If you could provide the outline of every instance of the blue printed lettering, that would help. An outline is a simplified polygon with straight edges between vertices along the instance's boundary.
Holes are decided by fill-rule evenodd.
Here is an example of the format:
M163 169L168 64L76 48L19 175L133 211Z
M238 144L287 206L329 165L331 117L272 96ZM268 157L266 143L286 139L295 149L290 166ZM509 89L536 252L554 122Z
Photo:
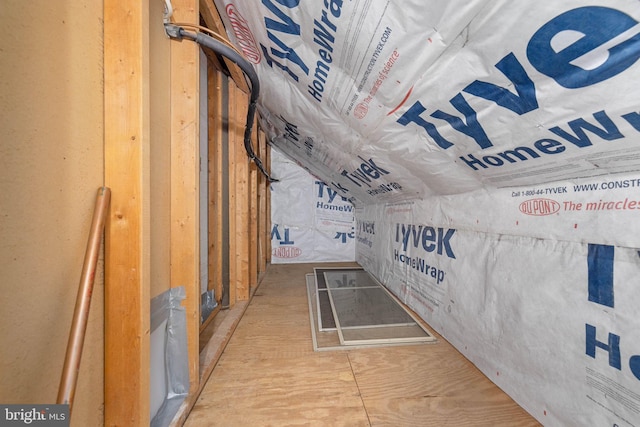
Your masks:
M299 132L297 126L294 124L285 119L281 114L279 118L285 123L284 136L291 141L298 141L299 139Z
M542 139L534 142L534 147L544 154L556 154L564 152L566 148L558 141L551 139Z
M314 19L314 42L319 46L318 55L320 58L316 63L316 68L313 77L313 81L307 87L307 91L316 101L321 102L329 74L331 69L333 46L335 39L335 34L337 30L337 26L330 20L327 12L329 11L334 18L339 18L341 14L342 0L332 0L329 2L325 0L324 3L325 10L322 11L322 16L320 20ZM330 33L330 29L334 34Z
M608 340L606 344L596 339L596 329L593 325L586 324L586 354L595 359L596 355L596 348L599 348L607 352L609 357L609 365L616 369L621 370L620 340L620 336L610 333L608 335Z
M355 238L355 234L353 230L349 233L343 232L336 232L336 237L335 235L334 239L338 240L342 243L345 244L347 243L347 239L353 239Z
M268 38L273 41L276 45L282 49L282 51L279 51L271 47L271 53L277 57L290 61L298 65L302 71L306 74L310 71L306 65L293 49L290 48L271 32L267 31Z
M261 48L266 61L267 65L273 68L274 65L281 69L289 75L293 80L297 81L299 80L298 76L294 73L286 66L273 59L269 54L268 49L264 45L260 43ZM275 49L272 48L272 53L273 51L275 55Z
M439 284L444 281L445 277L445 271L441 270L434 266L429 265L424 258L416 257L412 257L405 254L399 253L398 249L394 249L393 257L396 261L406 265L422 273L426 276L436 279L436 284Z
M530 112L538 108L535 87L533 82L513 53L510 53L495 65L513 84L517 92L517 96L507 89L491 83L476 80L463 89L463 91L494 102L500 106L508 109L520 115Z
M315 183L318 187L318 198L324 198L324 194L325 188L329 199L329 203L332 203L335 198L338 194L338 192L337 191L332 189L322 181L315 181ZM342 201L346 201L346 198L342 197L341 196Z
M586 87L606 80L624 71L636 62L640 56L640 34L626 33L639 23L625 13L611 8L596 6L588 6L574 9L559 15L541 27L532 37L527 47L527 56L531 64L540 72L552 78L563 87L573 89ZM629 36L620 38L624 34Z
M300 35L300 28L299 24L295 23L292 18L282 11L270 0L262 0L262 4L282 21L280 22L273 19L265 17L264 20L266 28L283 33L294 35ZM299 6L299 0L288 1L284 0L285 1L275 0L280 4L290 9Z
M402 242L402 251L406 252L410 240L416 249L421 245L426 252L432 252L435 250L438 255L445 255L450 258L455 259L456 257L451 246L451 240L456 230L447 228L446 233L444 228L436 228L429 226L425 226L421 225L417 226L410 224L396 224L396 242Z
M383 176L389 174L389 172L375 164L373 159L366 160L362 157L358 157L363 161L358 168L351 173L345 170L341 171L341 175L347 178L359 187L362 187L361 183L371 187L370 182Z
M460 92L450 100L450 103L460 112L465 116L466 124L458 117L452 115L439 110L437 110L430 115L433 117L447 121L454 129L474 139L479 146L483 149L491 147L493 145L490 141L481 125L477 120L477 116L475 111L467 102Z
M406 127L410 123L414 123L423 128L434 141L437 145L444 149L450 148L454 144L445 139L438 131L435 125L425 120L420 115L427 110L421 103L420 101L416 101L396 122Z
M272 68L274 64L280 68L296 81L299 81L298 77L288 66L284 65L273 59L269 52L274 56L296 64L305 75L308 75L309 71L308 67L296 52L290 47L278 38L271 30L284 34L296 36L300 36L300 26L288 15L284 12L270 0L262 0L262 4L277 17L281 20L279 21L265 16L264 20L267 31L268 38L281 50L271 47L270 51L264 45L260 44L267 63ZM300 0L275 0L280 4L290 9L298 6Z
M621 117L627 121L634 129L640 131L640 114L637 112L632 112L622 115Z
M324 0L324 4L325 8L329 9L334 17L339 17L341 13L341 9L343 4L343 0L331 0L330 3L326 0Z
M328 19L326 10L322 14L321 22L314 20L314 42L320 46L324 49L329 52L333 52L333 44L335 41L335 37L321 24L323 23L327 25L334 33L337 29L335 25Z
M427 252L432 252L436 247L436 235L434 227L426 227L422 234L422 245L423 249Z
M374 222L362 221L358 220L357 223L359 233L360 232L373 235L375 234L375 224Z
M456 258L451 248L450 244L450 240L455 232L455 229L448 229L446 233L443 236L444 230L443 228L438 228L437 243L437 253L442 256L443 252L443 249L446 253L447 257L455 259Z
M277 224L274 224L271 234L271 238L273 241L274 237L278 241L280 245L293 245L295 242L289 238L289 228L284 228L284 235L285 236L281 237L278 226Z
M640 57L640 27L635 19L620 11L605 7L589 6L574 9L557 16L542 26L531 38L526 49L527 57L535 69L554 80L563 87L570 89L587 87L611 78L631 67ZM535 85L514 53L509 53L494 66L513 84L516 93L490 82L476 80L464 87L463 92L491 101L502 107L519 115L539 109ZM449 101L463 115L465 119L437 110L430 116L444 120L455 130L472 138L482 150L494 146L477 119L477 113L468 103L460 92ZM588 123L581 118L568 123L575 136L556 126L548 129L580 148L590 146L591 142L585 133L585 129L608 141L624 137L608 116L602 111L593 115L602 127ZM422 128L441 149L448 149L454 144L442 136L437 126L421 117L426 109L420 101L416 101L395 121L404 127L412 123ZM501 166L505 164L503 160L494 156L479 158L470 155L460 158L474 170L486 169L490 166ZM546 154L557 154L566 150L561 144L546 144L547 138L536 142L536 148ZM640 131L640 114L634 112L621 116L636 129ZM502 156L507 162L513 163L509 158ZM529 150L530 157L535 157Z
M640 380L640 355L635 355L630 358L629 363L630 370L637 379Z
M613 285L614 246L595 244L588 244L588 251L587 259L588 269L588 300L598 304L613 308L614 306L614 283Z
M619 131L617 127L604 111L600 111L593 114L594 118L604 127L604 130L592 124L581 118L568 122L568 125L576 135L572 135L562 129L558 126L548 129L553 133L563 138L569 142L581 148L592 145L591 141L584 131L587 130L606 140L612 140L625 137Z

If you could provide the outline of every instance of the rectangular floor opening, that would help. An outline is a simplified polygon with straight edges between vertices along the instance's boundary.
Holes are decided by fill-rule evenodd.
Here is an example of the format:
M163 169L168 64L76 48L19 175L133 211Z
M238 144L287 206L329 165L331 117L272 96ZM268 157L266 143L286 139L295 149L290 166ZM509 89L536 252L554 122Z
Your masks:
M363 347L435 343L435 337L428 332L380 282L362 268L314 268L314 273L306 275L308 299L312 333L315 351L359 348Z

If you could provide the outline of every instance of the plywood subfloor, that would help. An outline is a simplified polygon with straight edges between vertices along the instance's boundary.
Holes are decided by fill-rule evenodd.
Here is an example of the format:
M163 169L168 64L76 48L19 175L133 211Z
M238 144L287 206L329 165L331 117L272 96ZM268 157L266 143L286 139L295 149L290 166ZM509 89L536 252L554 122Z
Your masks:
M313 352L304 275L312 272L314 265L308 264L271 265L184 425L188 427L213 426L406 426L536 426L540 425L441 337L436 344L364 349L330 352ZM331 264L337 266L349 266L355 264Z

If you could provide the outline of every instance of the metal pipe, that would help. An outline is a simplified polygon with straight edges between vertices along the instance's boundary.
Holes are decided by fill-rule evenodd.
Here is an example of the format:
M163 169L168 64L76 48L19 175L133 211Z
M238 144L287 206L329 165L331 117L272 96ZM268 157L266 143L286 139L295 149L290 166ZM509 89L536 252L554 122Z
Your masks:
M56 404L68 404L71 412L77 379L88 318L96 267L99 256L103 231L110 200L110 188L102 187L98 190L89 237L87 245L71 328Z

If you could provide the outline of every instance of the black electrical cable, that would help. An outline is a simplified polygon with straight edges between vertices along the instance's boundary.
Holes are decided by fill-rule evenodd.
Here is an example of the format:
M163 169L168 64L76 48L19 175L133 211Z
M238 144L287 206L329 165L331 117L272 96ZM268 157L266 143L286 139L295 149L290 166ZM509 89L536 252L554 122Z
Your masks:
M216 53L222 55L238 65L249 79L251 84L249 104L244 135L244 146L248 156L257 166L270 182L277 182L278 180L270 176L264 167L261 160L255 154L251 141L252 128L254 123L256 110L260 87L258 77L252 65L237 52L228 46L203 33L192 33L185 30L181 27L177 27L168 23L165 27L170 36L178 39L185 38L194 41L200 45L210 49Z

